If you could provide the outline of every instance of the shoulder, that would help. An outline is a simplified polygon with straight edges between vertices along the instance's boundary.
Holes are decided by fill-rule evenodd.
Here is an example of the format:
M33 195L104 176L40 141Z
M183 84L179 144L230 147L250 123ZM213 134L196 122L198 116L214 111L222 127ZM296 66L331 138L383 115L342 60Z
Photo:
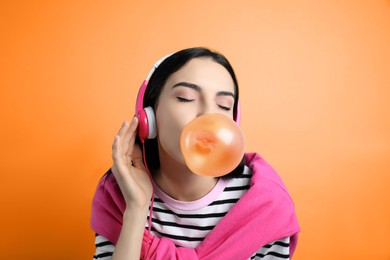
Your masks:
M114 175L110 173L111 174L105 174L100 180L95 193L92 203L91 226L94 231L104 236L114 243L116 243L117 238L118 238L122 223L124 209L125 211L126 204L119 187L115 179Z
M252 173L251 182L251 186L262 186L261 190L266 189L268 190L272 188L273 192L267 194L274 195L285 195L288 197L290 197L289 193L281 177L269 163L262 157L256 153L245 153L246 165L251 169Z
M109 170L100 180L96 189L95 194L93 200L93 207L99 205L111 206L115 206L124 211L125 207L125 202L119 186L113 174Z
M251 186L246 195L247 200L249 201L252 209L260 215L267 216L268 222L272 224L277 231L274 240L280 239L282 237L293 237L292 248L294 249L296 245L297 234L300 229L296 215L294 203L286 187L281 178L271 165L266 162L262 157L257 154L247 154L246 157L248 166L252 171Z

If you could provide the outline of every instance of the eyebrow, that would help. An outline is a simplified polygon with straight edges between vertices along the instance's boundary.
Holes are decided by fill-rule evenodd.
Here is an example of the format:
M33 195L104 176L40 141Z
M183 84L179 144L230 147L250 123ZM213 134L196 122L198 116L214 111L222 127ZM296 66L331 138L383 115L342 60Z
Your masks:
M187 87L195 90L199 92L201 92L201 88L202 89L199 85L193 83L185 82L179 82L172 86L172 89L180 86ZM218 93L217 91L217 96L230 96L234 98L236 98L235 97L234 93L227 91L219 91Z

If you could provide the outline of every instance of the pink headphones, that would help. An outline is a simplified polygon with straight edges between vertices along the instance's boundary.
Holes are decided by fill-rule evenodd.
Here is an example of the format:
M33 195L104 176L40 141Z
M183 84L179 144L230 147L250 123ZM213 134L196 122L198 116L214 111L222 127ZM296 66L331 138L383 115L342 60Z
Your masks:
M143 143L145 139L151 139L156 138L157 134L156 117L153 108L149 106L144 108L143 105L144 97L148 84L150 78L159 65L168 57L172 55L171 53L157 61L149 72L146 78L143 82L138 93L136 103L135 112L136 110L136 115L139 121L138 131L138 135ZM234 116L234 120L238 125L240 122L240 105L238 102L236 112Z

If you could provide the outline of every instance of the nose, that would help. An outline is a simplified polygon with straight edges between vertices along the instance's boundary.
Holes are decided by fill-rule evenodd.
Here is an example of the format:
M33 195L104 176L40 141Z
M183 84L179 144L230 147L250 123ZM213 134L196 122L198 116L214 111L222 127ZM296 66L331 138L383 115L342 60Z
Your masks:
M200 103L199 111L197 116L201 116L202 115L216 113L215 106L216 105L211 102L204 101L204 103L203 101L201 105Z

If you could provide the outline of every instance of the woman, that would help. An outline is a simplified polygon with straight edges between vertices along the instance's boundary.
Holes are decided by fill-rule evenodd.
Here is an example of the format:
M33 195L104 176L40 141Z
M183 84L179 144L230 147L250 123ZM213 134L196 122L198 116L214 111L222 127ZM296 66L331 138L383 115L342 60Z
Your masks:
M100 182L94 198L91 225L96 234L96 248L95 259L275 259L290 259L295 249L299 228L296 218L293 204L281 180L274 170L258 154L246 154L236 169L220 178L199 176L190 171L186 165L180 149L180 135L183 128L193 119L203 114L218 113L228 116L235 121L239 121L238 100L238 84L232 67L224 56L204 48L192 48L177 52L166 58L159 64L151 76L149 82L141 87L140 95L137 100L137 116L129 123L125 121L115 137L112 149L113 165ZM140 106L144 107L149 118L149 127L155 123L156 137L145 135L143 114L138 113Z

